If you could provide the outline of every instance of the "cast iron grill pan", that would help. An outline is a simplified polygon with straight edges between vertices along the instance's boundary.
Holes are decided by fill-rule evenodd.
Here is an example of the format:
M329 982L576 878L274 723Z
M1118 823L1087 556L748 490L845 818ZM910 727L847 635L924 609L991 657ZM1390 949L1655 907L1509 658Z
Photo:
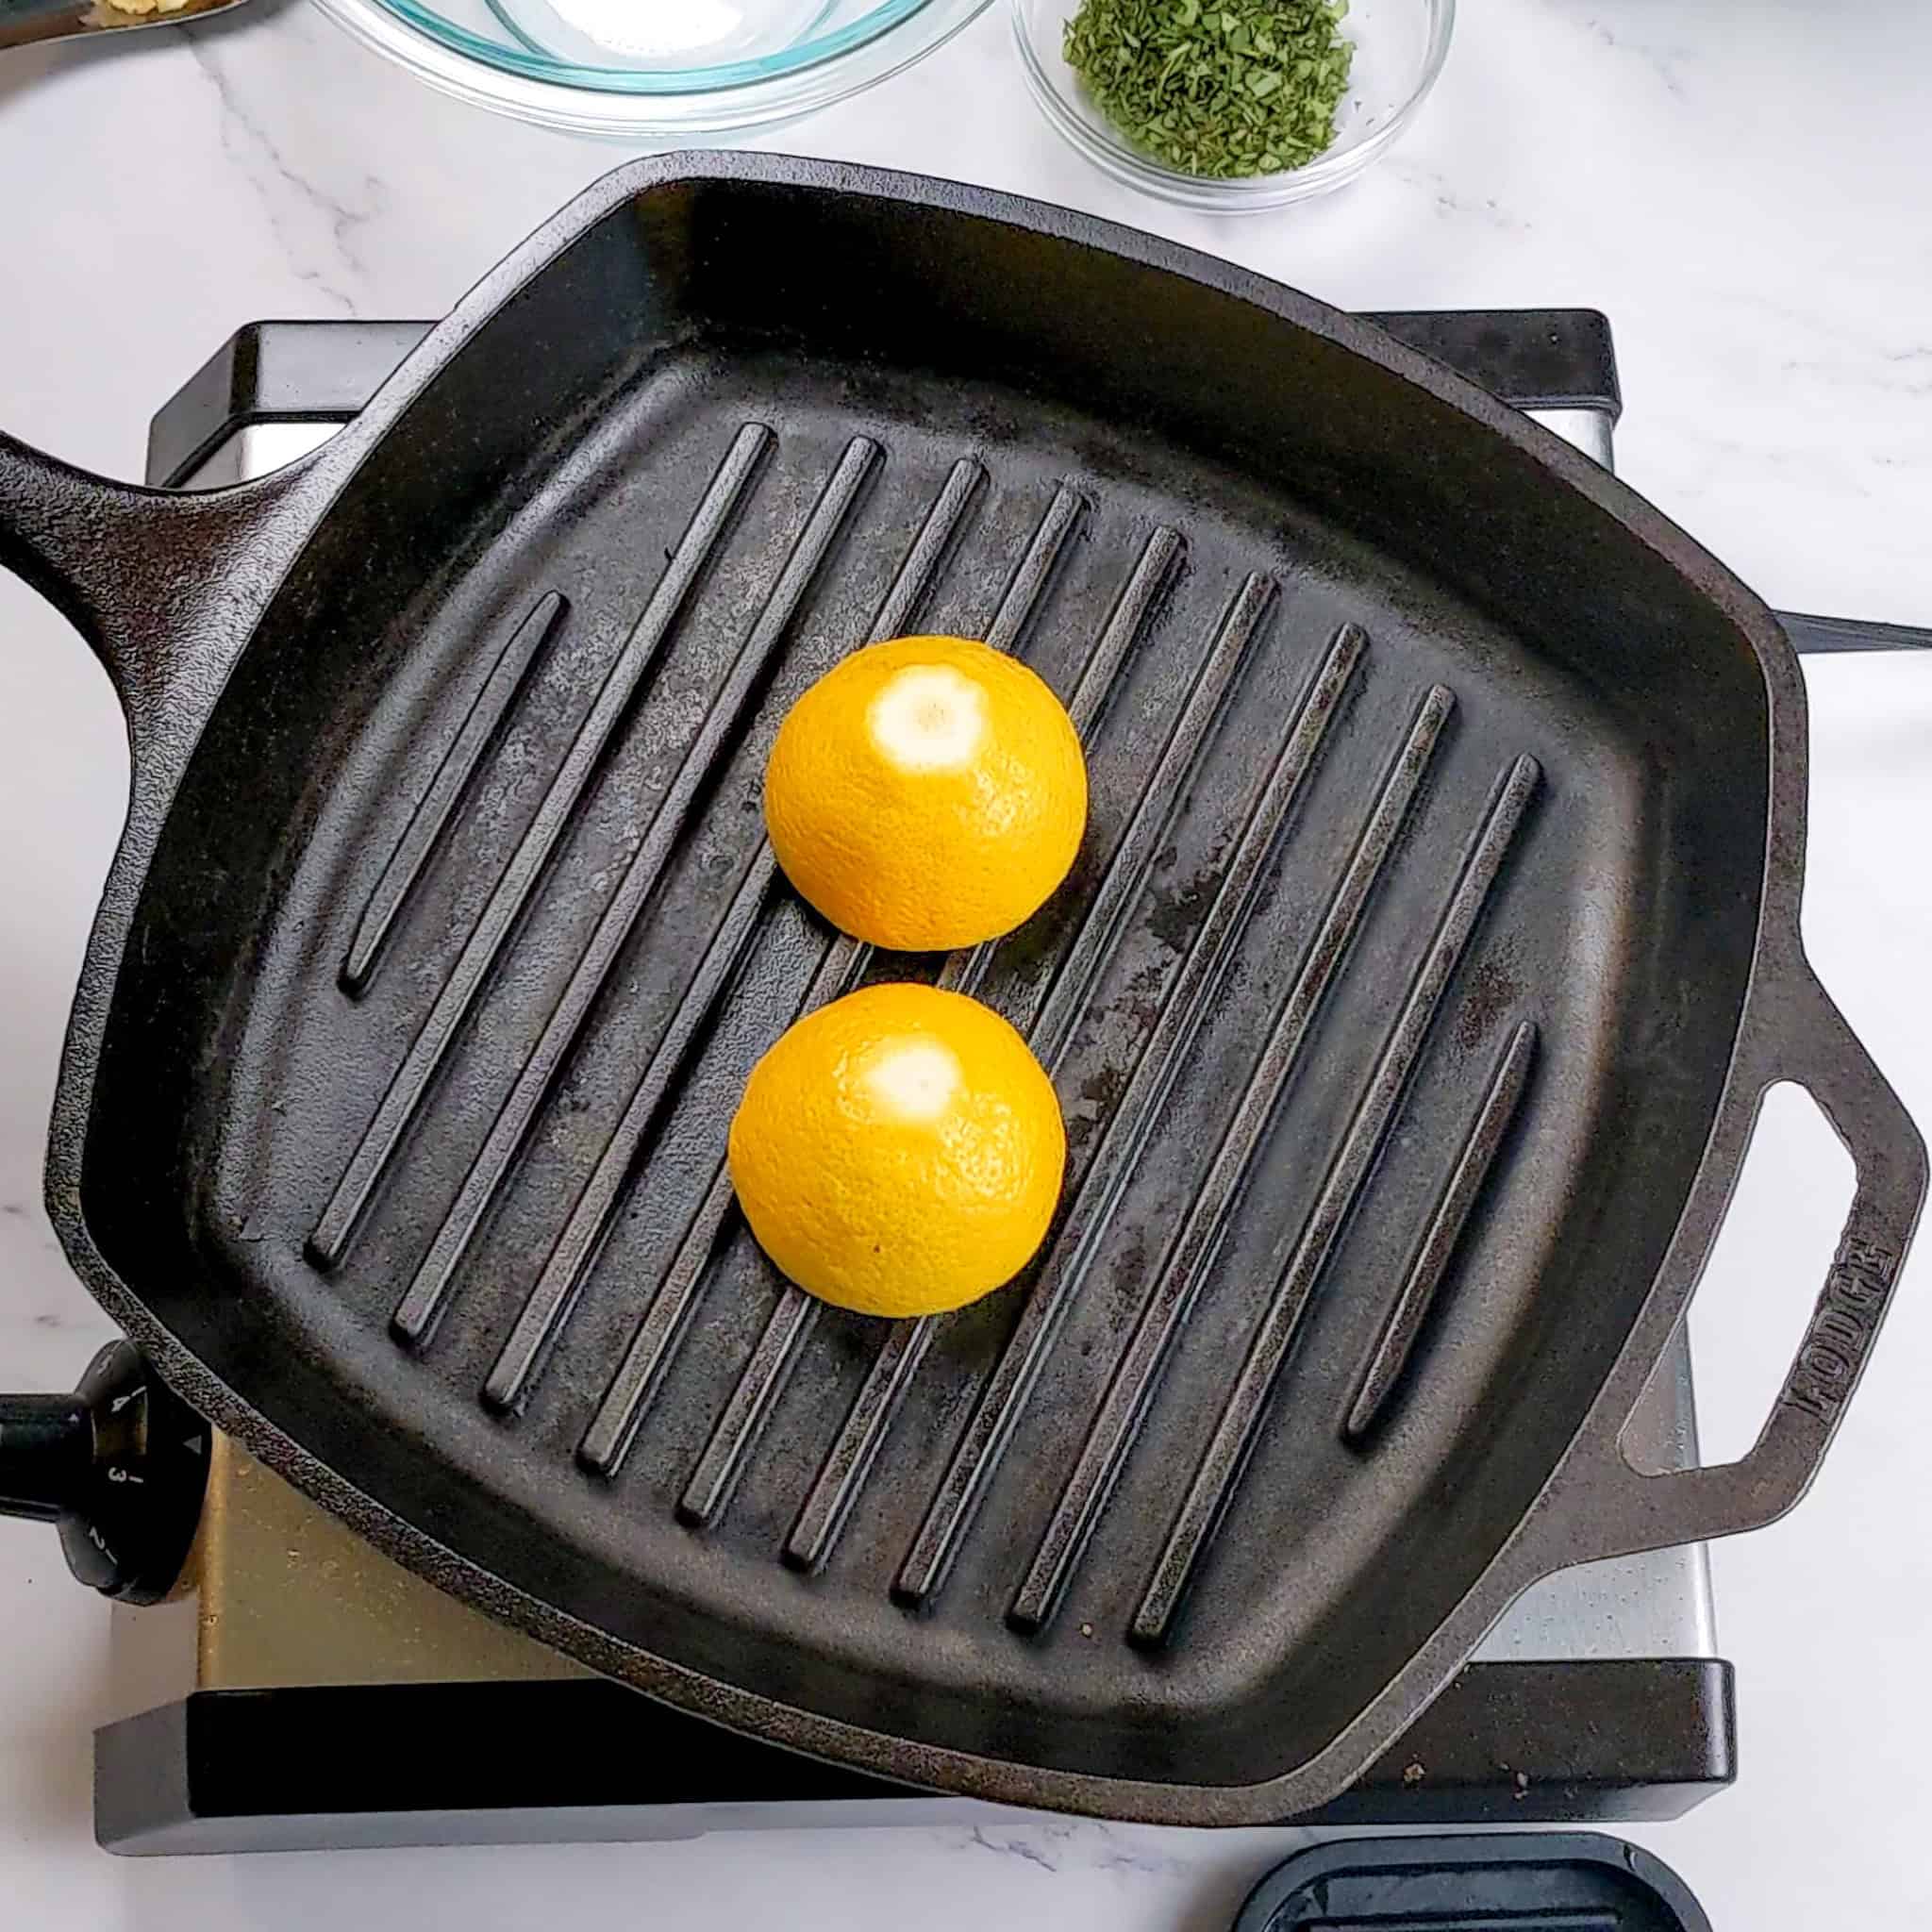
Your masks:
M223 499L253 558L301 552L255 628L192 587L119 641L158 548L96 591L56 481L13 489L37 571L106 641L136 723L137 811L83 994L49 1185L82 1271L201 1407L423 1571L619 1676L789 1743L984 1793L1182 1821L1284 1815L1339 1789L1441 1684L1516 1587L1560 1561L1758 1521L1788 1504L1817 1457L1903 1250L1921 1185L1916 1139L1807 975L1790 939L1802 723L1787 647L1746 593L1614 485L1382 337L1230 271L1045 210L845 171L741 158L642 166L613 177L469 300L358 425L292 480ZM823 1307L778 1280L737 1216L722 1155L747 1069L793 1017L867 981L912 976L974 992L1015 1022L1054 1075L1070 1127L1069 1184L1049 1243L1014 1287L955 1317L890 1325ZM1089 750L1092 816L1070 883L1021 933L942 959L881 956L824 927L788 890L762 838L758 777L776 722L811 678L863 641L924 628L980 637L1031 663L1065 700ZM1640 1480L1614 1441L1685 1293L1772 1063L1811 1080L1857 1149L1865 1180L1824 1310L1845 1374L1801 1366L1744 1475Z

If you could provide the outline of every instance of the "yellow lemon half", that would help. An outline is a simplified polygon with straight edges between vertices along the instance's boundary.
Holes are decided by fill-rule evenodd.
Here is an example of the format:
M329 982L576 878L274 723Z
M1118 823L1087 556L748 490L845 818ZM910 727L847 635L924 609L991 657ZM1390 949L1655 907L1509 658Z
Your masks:
M1087 809L1086 774L1078 737L1060 702L1034 672L980 642L922 636L859 649L823 675L800 697L780 726L766 771L765 817L773 850L794 887L830 924L876 946L913 951L954 949L996 937L1025 922L1064 878L1079 848Z
M785 1276L815 1295L863 1313L899 1318L962 1307L1005 1283L1024 1267L1047 1231L1062 1181L1066 1138L1055 1089L1023 1040L1002 1017L964 995L924 986L894 984L858 991L798 1021L765 1054L751 1074L729 1134L729 1167L742 1211L761 1246Z

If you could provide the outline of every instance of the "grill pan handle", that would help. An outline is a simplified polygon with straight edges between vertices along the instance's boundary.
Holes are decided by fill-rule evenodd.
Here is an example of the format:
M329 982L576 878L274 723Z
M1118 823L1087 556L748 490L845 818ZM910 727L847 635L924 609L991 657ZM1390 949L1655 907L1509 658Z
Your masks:
M326 492L313 457L239 488L204 492L153 491L103 478L33 449L0 430L0 564L26 579L71 620L101 658L122 701L137 754L154 730L199 718L319 516Z
M1777 1399L1754 1446L1735 1463L1660 1474L1642 1474L1630 1465L1620 1445L1626 1415L1617 1414L1583 1479L1585 1494L1569 1494L1546 1518L1569 1544L1561 1564L1691 1542L1760 1527L1781 1517L1801 1498L1819 1470L1878 1334L1927 1190L1927 1158L1924 1141L1898 1098L1802 958L1785 974L1754 989L1752 1027L1761 1051L1746 1062L1761 1097L1771 1085L1793 1081L1812 1096L1855 1160L1856 1191L1832 1265Z

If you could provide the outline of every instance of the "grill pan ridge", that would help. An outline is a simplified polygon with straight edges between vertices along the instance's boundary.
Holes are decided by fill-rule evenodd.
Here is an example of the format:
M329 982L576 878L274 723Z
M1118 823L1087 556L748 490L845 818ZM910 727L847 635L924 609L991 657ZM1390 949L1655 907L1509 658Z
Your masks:
M631 1684L795 1747L979 1795L1173 1822L1258 1822L1319 1805L1401 1731L1519 1588L1563 1562L1752 1525L1790 1507L1822 1455L1905 1253L1924 1180L1917 1135L1804 967L1796 938L1804 718L1790 650L1749 594L1614 481L1388 338L1239 272L1053 209L829 165L722 155L620 170L483 284L337 441L280 479L196 504L94 484L0 440L0 552L62 598L115 670L136 737L136 800L80 994L50 1157L49 1196L75 1264L190 1400L424 1574ZM745 1072L791 1020L858 984L911 975L975 994L1011 1019L1054 1077L1069 1124L1068 1181L1050 1239L1016 1285L952 1317L887 1324L823 1307L776 1277L734 1209L724 1137ZM758 775L779 717L810 679L862 642L925 628L978 636L1031 663L1064 699L1090 757L1091 824L1069 884L1018 934L938 959L883 956L827 928L791 893L762 836ZM1764 1084L1807 1083L1857 1155L1861 1185L1820 1322L1757 1451L1733 1470L1639 1478L1616 1438L1694 1282ZM226 571L222 599L149 589L190 527ZM129 582L92 575L82 530L116 532Z
M1295 802L1370 648L1360 629L1345 624L1334 634L1244 819L1225 829L1232 854L1083 1168L1077 1165L1059 1227L892 1588L900 1602L921 1606L934 1595L1099 1244L1197 1031L1229 974ZM782 566L618 892L613 895L392 1318L398 1341L425 1347L491 1198L513 1184L513 1167L609 967L678 847L662 815L692 800L741 718L737 703L777 648L881 449L862 438L848 444ZM648 1186L650 1136L684 1067L779 888L768 844L750 858L655 1045L619 1126L592 1167L591 1216L578 1204L497 1354L478 1397L498 1412L521 1408L596 1263L596 1236L571 1233L589 1219L607 1231L623 1185ZM1047 1064L1058 1072L1132 901L1144 887L1246 650L1269 623L1279 587L1250 572L1226 610L1196 677L1211 703L1186 688L1168 742L1067 945L1014 1000ZM437 1024L456 993L474 1000L517 916L503 901L532 891L541 865L526 857L537 839L560 840L569 812L550 808L562 788L575 805L588 784L590 731L613 729L623 713L601 695L476 924L307 1245L313 1266L338 1269L384 1169L408 1191L407 1127L436 1078L422 1041L451 1055L460 1024ZM1283 1028L1241 1098L1242 1166L1269 1130L1291 1058L1345 953L1457 701L1439 684L1425 692L1288 999ZM606 1478L617 1475L653 1394L675 1400L674 1351L704 1296L720 1241L740 1240L716 1117L713 1175L661 1281L649 1285L636 1335L576 1449L581 1465ZM1540 775L1526 755L1511 769L1496 810L1507 820L1455 901L1337 1162L1339 1183L1316 1208L1294 1273L1319 1271L1420 1053L1430 1020ZM773 1310L677 1500L677 1519L697 1529L716 1522L813 1323L818 1304L773 1278ZM873 1473L894 1409L942 1324L938 1319L891 1325L786 1544L789 1558L817 1570L830 1555L810 1531L822 1489L837 1488L841 1522ZM760 425L738 431L625 651L633 659L674 645L676 616L772 439ZM1090 741L1141 630L1186 554L1182 534L1162 525L1149 533L1066 700L1076 726ZM1014 649L1046 600L1055 563L1089 508L1065 484L1050 499L983 632L997 648ZM909 620L941 557L933 530L958 516L984 470L967 457L954 463L865 636L877 641ZM1290 1303L1257 1340L1256 1361L1230 1390L1230 1421L1251 1430L1313 1280L1284 1280ZM863 982L874 957L859 942L832 937L799 1005L803 1012ZM1237 1188L1225 1181L1196 1199L1189 1242L1210 1257L1225 1242ZM945 959L937 982L972 993L987 989L999 958L991 942ZM1224 1503L1235 1458L1219 1432L1203 1460L1201 1492ZM566 600L550 591L524 616L505 651L552 621ZM1129 1454L1132 1431L1107 1414L1108 1455ZM1190 1568L1207 1535L1184 1523L1174 1532ZM1126 1395L1138 1412L1157 1365L1146 1364ZM1131 1625L1136 1639L1162 1636L1145 1604ZM470 714L438 767L439 777L475 730ZM1015 1624L1044 1623L1018 1607Z

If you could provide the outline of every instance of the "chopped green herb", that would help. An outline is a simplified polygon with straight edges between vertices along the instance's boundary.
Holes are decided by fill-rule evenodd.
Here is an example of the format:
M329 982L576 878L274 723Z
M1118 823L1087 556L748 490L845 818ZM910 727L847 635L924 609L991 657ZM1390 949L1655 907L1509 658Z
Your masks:
M1347 0L1241 0L1205 11L1199 0L1084 0L1064 29L1064 56L1108 118L1135 144L1174 169L1209 178L1241 177L1306 165L1333 144L1337 108L1347 84L1353 46L1339 31Z

